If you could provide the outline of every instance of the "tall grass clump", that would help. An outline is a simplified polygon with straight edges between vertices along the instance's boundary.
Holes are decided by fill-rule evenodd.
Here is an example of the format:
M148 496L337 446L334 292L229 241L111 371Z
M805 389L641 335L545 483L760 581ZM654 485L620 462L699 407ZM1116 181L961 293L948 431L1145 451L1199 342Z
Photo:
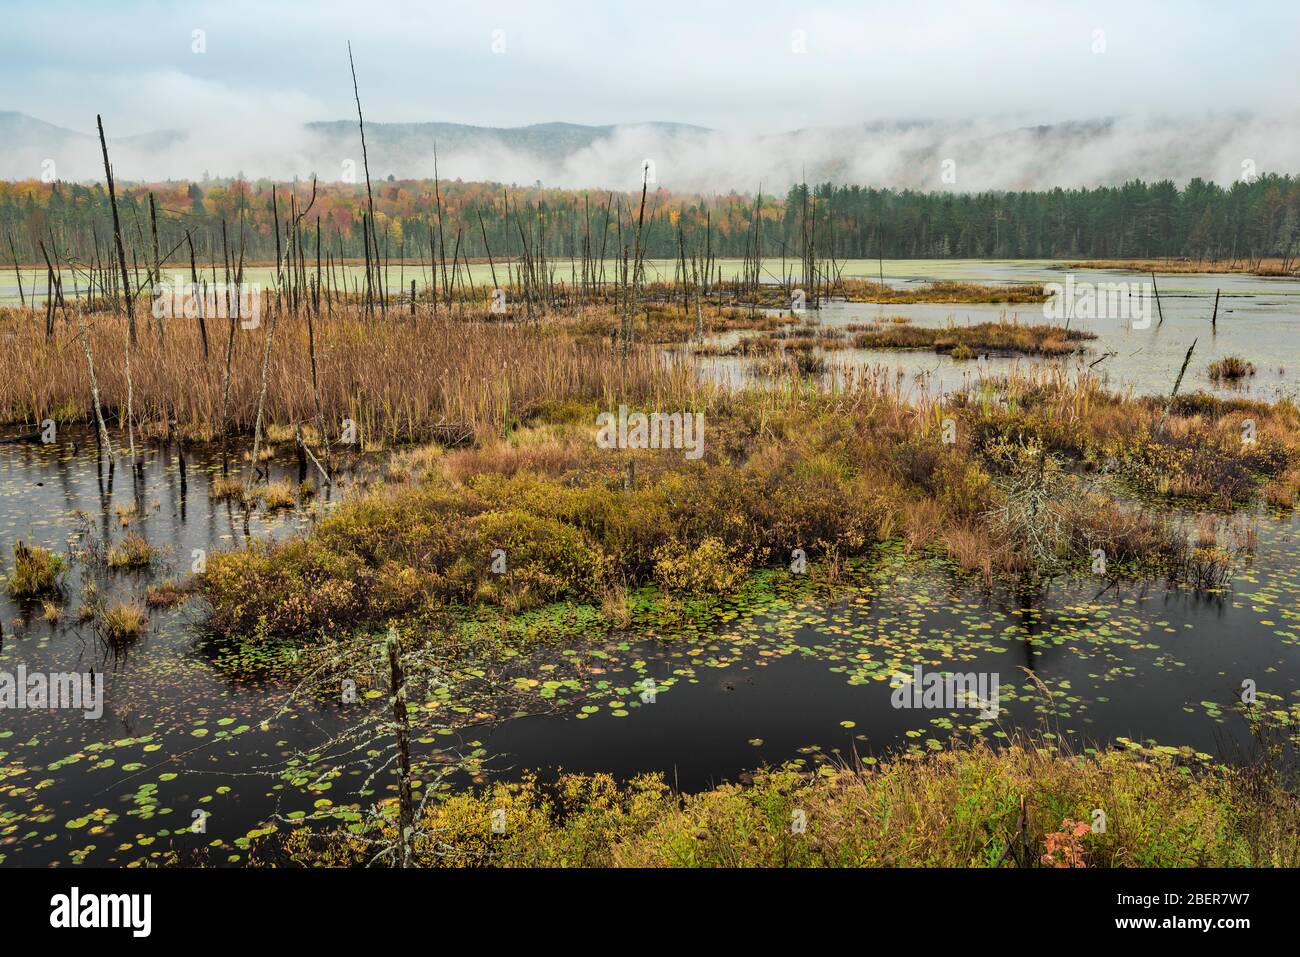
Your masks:
M1255 364L1249 362L1240 356L1230 355L1209 364L1208 371L1209 378L1213 381L1236 381L1256 374Z
M1092 333L1050 325L1027 325L1012 321L999 321L961 325L951 324L944 327L926 327L895 323L880 324L857 332L853 340L854 347L861 349L932 349L936 352L952 354L956 358L972 358L976 353L988 351L1031 355L1062 356L1077 352L1083 342L1096 338Z
M159 556L159 549L149 543L143 536L136 533L128 533L120 543L109 549L107 563L110 568L121 569L140 569L149 567Z
M144 630L147 624L147 614L144 608L135 601L112 601L98 612L97 625L100 633L110 642L119 644L138 637Z
M28 599L56 593L60 590L61 579L67 568L66 560L49 549L24 543L20 540L15 543L13 550L13 572L6 578L9 594L16 599Z

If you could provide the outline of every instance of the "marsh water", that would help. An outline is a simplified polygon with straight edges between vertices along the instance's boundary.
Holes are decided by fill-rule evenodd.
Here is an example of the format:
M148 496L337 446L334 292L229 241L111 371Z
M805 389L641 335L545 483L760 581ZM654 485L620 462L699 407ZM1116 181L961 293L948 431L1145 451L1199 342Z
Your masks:
M684 790L706 788L766 764L868 761L901 748L941 748L952 734L1038 732L1082 748L1126 741L1191 750L1221 761L1240 761L1254 744L1239 707L1245 681L1280 725L1300 712L1300 518L1262 511L1207 519L1258 532L1253 552L1235 562L1229 588L1202 596L1157 581L1117 583L1089 576L1057 581L1032 599L987 591L938 560L904 556L888 545L853 566L833 592L810 589L798 575L772 571L695 624L671 620L639 634L588 633L572 646L526 654L514 665L516 684L540 706L512 717L421 736L420 751L476 755L453 763L452 787L517 776L526 770L607 771L621 777L656 771ZM252 514L208 494L223 466L214 450L145 449L137 476L120 460L114 475L101 468L90 434L65 428L54 443L0 444L0 541L7 572L16 539L68 552L70 540L91 536L113 544L136 532L163 551L151 570L119 572L73 563L54 617L42 606L0 597L0 672L93 672L104 675L104 714L91 719L74 710L0 710L0 865L149 863L169 851L203 848L214 864L244 861L247 835L273 817L370 802L389 793L387 779L366 791L359 771L322 784L290 772L291 762L342 728L351 717L336 703L301 702L285 710L286 685L231 677L198 640L201 602L150 611L146 631L133 641L114 646L77 613L93 575L102 599L143 599L147 585L188 575L196 553L300 533L312 524L306 508ZM1220 307L1218 340L1261 366L1248 394L1270 397L1295 389L1297 298L1260 280L1225 276L1210 281L1241 296ZM1200 278L1175 276L1161 283L1166 322L1147 330L1097 328L1096 353L1142 349L1145 358L1110 366L1113 387L1159 392L1167 388L1192 336L1213 349ZM890 677L917 667L998 676L997 715L972 707L898 708ZM980 314L986 307L912 307L919 323ZM876 307L830 305L817 316L824 323L859 321L848 317ZM271 462L273 474L297 477L292 459ZM349 491L345 482L318 505L323 511ZM1210 360L1199 344L1194 369ZM1023 271L1007 263L1008 282Z
M1097 336L1082 343L1080 353L1064 365L1075 371L1089 368L1108 388L1167 396L1190 347L1196 344L1181 390L1268 400L1300 398L1300 281L1237 275L1157 274L1158 303L1148 288L1149 276L1113 270L1065 270L1045 263L925 263L915 273L885 272L886 282L896 286L941 279L990 284L1050 283L1139 285L1118 311L1084 318L1066 312L1068 327ZM841 335L851 343L853 328L902 316L912 325L936 328L1002 321L1064 325L1061 319L1045 316L1043 304L882 304L829 301L798 314L802 322L788 331L794 335ZM876 368L902 374L906 389L942 393L1007 373L1011 368L1029 368L1060 360L984 353L971 360L959 360L927 350L869 350L839 348L817 350L834 375L853 368ZM1210 380L1209 364L1230 355L1241 356L1254 365L1255 374L1235 382ZM704 360L718 379L738 383L753 376L743 359L724 356ZM712 345L727 347L747 332L715 336ZM1141 307L1150 314L1141 319L1133 318Z

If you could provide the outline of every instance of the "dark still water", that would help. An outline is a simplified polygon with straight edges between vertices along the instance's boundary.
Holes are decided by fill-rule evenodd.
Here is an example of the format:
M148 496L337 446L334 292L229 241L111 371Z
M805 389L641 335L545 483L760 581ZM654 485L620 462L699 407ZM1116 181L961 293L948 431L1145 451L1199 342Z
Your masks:
M1293 522L1270 524L1252 567L1238 570L1234 591L1211 599L1155 585L1118 584L1098 595L1104 584L1079 580L1055 587L1036 609L998 602L959 585L944 567L888 555L879 559L850 597L830 604L809 601L738 618L709 639L634 643L621 652L610 648L619 663L643 660L626 694L612 692L602 711L627 710L626 719L577 721L565 716L526 717L502 725L485 738L489 753L514 756L521 766L536 766L538 756L567 771L610 771L623 776L656 769L690 790L733 779L738 769L802 757L810 767L819 759L868 759L899 748L938 748L958 729L978 730L1001 739L1018 728L1066 739L1076 750L1122 740L1186 748L1229 762L1252 743L1239 709L1244 681L1253 680L1260 704L1274 711L1279 726L1300 714L1300 596L1295 572L1287 569L1297 525ZM997 718L970 702L955 709L895 707L894 673L912 674L917 665L928 671L998 676Z
M1295 517L1259 515L1255 557L1236 566L1231 590L1209 598L1163 587L1086 579L1057 584L1032 608L986 596L936 561L911 559L888 547L853 571L852 585L832 599L808 598L785 571L763 576L757 590L714 612L707 627L632 637L591 634L578 644L520 656L511 673L526 716L475 724L425 724L420 753L472 754L448 780L453 787L530 770L609 771L621 777L659 771L683 789L701 789L765 764L872 758L900 748L935 749L964 729L1002 737L1023 729L1066 738L1078 748L1126 739L1190 749L1230 762L1251 742L1238 707L1244 681L1254 682L1260 706L1279 727L1300 710L1300 578ZM92 719L75 710L0 710L0 865L138 864L201 847L212 863L242 862L250 832L271 819L371 803L390 793L386 775L367 786L364 772L350 768L329 780L302 774L294 760L346 726L338 707L299 702L286 709L286 686L227 678L195 644L201 603L149 611L146 631L120 647L106 641L82 605L127 600L143 605L147 586L189 574L196 549L220 549L304 530L329 501L244 519L243 509L208 496L221 464L211 453L190 456L183 475L175 448L144 451L142 476L134 482L124 456L111 479L97 468L91 437L67 433L54 445L0 444L0 555L9 574L17 539L69 553L69 540L117 543L136 533L162 551L151 569L135 572L95 571L76 561L53 608L0 596L0 672L93 672L105 678L103 715ZM998 678L997 716L965 700L936 708L895 708L890 677L918 666ZM297 478L290 461L272 465L274 477Z

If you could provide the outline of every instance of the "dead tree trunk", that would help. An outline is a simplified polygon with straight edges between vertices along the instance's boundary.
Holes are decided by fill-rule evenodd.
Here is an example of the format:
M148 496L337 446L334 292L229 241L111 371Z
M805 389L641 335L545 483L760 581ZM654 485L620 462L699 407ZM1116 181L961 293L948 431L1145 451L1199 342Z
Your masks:
M13 239L12 234L8 234L8 240L14 263L14 269L20 295L20 303L25 309L25 295L23 290L22 279Z
M274 333L280 312L280 306L275 306L267 330L264 347L259 396L257 408L251 466L246 488L250 490L260 472L259 458L265 402L269 378L269 365Z
M351 48L349 41L348 48L349 60L354 88L354 94L358 111L359 127L363 156L363 167L366 179L368 211L371 226L370 231L371 239L374 245L376 276L377 280L379 275L379 252L377 240L375 233L375 216L371 186L368 168L368 157L364 133L364 123ZM386 304L381 289L379 299L382 313L386 313Z
M196 265L195 254L191 236L187 229L186 236L190 254L191 266L191 276L193 287L192 294L196 300L197 318L205 366L209 358L209 348L204 311L204 297L200 291Z
M1157 430L1158 434L1162 434L1167 424L1167 420L1198 340L1194 340L1188 350L1163 411Z
M114 235L123 285L130 347L134 348L136 341L136 330L130 280L128 276L124 247L122 242L120 224L115 197L114 181L108 155L101 116L96 115L112 215Z
M162 284L160 253L157 228L155 196L151 190L149 194L153 260L154 284ZM163 319L160 313L156 318L159 340L161 344L164 334L164 328ZM156 297L158 293L157 287L153 291Z

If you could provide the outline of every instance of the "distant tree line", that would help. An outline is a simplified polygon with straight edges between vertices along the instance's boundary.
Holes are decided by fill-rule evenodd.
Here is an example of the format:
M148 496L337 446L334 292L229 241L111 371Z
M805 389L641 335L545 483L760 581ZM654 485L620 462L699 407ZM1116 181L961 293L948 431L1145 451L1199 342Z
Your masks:
M900 191L828 184L792 187L785 196L731 194L706 196L650 190L642 239L650 258L669 259L707 249L715 256L798 257L810 241L821 258L1187 258L1213 261L1295 257L1300 241L1300 178L1268 174L1225 187L1197 178L1180 190L1171 180L1088 189L972 193ZM444 259L514 258L526 244L534 255L618 259L631 244L640 195L455 181L387 180L374 184L376 238L383 258L427 259L438 251ZM226 253L264 261L276 258L275 216L283 230L291 191L304 209L311 194L311 182L276 183L238 179L198 183L174 182L118 186L124 237L143 263L153 254L148 195L155 194L160 247L173 265L188 264L190 240L201 263L221 262ZM112 220L103 186L24 181L0 183L0 261L43 264L40 240L66 262L107 261ZM363 216L367 208L364 185L332 183L317 185L317 199L302 227L310 236L306 256L313 256L318 221L322 254L337 260L363 257Z

